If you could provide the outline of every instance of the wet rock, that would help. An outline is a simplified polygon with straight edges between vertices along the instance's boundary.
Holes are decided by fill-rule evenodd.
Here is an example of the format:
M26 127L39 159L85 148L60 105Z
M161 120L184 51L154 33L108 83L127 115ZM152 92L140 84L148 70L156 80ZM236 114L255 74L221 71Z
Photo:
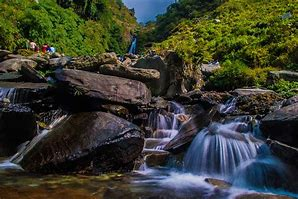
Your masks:
M3 72L1 73L11 72L15 72L21 69L22 66L29 66L34 68L37 64L37 63L29 59L23 59L15 58L13 59L9 59L4 61L0 63L0 73Z
M216 187L216 188L225 189L229 189L232 185L229 183L223 180L216 179L212 178L206 178L205 181L206 182Z
M286 106L291 105L297 103L298 103L298 95L296 95L286 100L282 103L282 106Z
M12 161L18 163L26 170L31 172L52 173L87 173L91 174L114 171L127 171L132 169L134 160L139 156L142 150L144 141L143 134L138 127L125 120L108 113L100 112L85 112L72 115L64 120L54 128L38 142L34 146L29 146L34 143L28 145L29 150L26 150Z
M216 108L212 109L208 112L201 112L194 116L180 127L178 134L164 147L164 150L169 151L173 153L179 153L185 150L190 144L199 131L210 124L210 122L215 120L216 122L216 115L220 113L218 113Z
M150 167L165 166L168 164L170 157L170 153L168 152L163 152L165 153L150 154L146 155L144 160L145 160L146 165Z
M27 65L22 65L21 68L20 72L23 76L23 78L27 81L37 83L45 83L47 82L45 78L37 71L33 68Z
M270 194L256 193L245 193L235 197L235 199L294 199L291 197L279 195Z
M146 86L146 85L140 82L123 78L105 75L97 74L89 72L77 70L73 70L65 69L67 70L56 71L56 77L58 81L59 88L64 98L66 94L77 97L83 101L88 102L92 105L91 102L95 105L98 105L102 102L114 102L126 104L143 105L148 104L151 100L151 95L150 91Z
M7 73L0 73L0 81L9 82L19 82L23 81L23 77L22 74L21 74L18 72L11 72Z
M35 101L36 102L39 100L45 99L49 94L50 93L49 86L48 84L42 83L28 83L4 82L0 82L0 99L7 98L9 99L11 103L17 104L18 103L30 103Z
M0 105L0 156L10 156L17 152L17 147L24 142L30 140L37 134L37 130L36 119L33 111L29 108L18 105L8 104L10 105Z
M298 148L292 147L281 142L276 141L268 139L267 142L273 155L275 155L281 159L286 163L290 165L292 165L298 168L298 158L297 160L298 154Z
M261 124L260 127L264 135L265 136L278 141L282 142L286 144L294 147L298 147L298 135L297 131L298 127L298 103L296 103L282 108L267 115L261 120Z
M296 72L283 70L281 71L270 71L268 74L268 79L270 82L274 82L279 80L281 79L292 82L292 81L296 81L297 83L298 79L298 72Z

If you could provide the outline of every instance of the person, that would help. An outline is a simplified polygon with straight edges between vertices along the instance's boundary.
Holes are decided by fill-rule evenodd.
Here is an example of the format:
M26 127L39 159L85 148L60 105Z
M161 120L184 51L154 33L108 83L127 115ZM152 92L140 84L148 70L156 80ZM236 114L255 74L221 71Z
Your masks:
M34 41L30 40L29 46L31 50L36 51L36 49L37 45Z
M42 45L42 53L46 53L48 48L48 43L47 45L46 43Z

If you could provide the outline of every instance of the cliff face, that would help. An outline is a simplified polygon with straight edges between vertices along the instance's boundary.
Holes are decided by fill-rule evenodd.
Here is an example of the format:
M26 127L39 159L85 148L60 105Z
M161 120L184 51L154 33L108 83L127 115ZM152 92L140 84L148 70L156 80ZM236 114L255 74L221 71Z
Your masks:
M131 12L125 6L121 0L84 0L80 1L76 0L42 0L38 1L28 0L16 0L12 1L8 0L0 0L0 47L5 49L14 50L25 47L27 39L32 40L40 44L47 43L55 47L60 51L70 55L82 55L99 53L107 51L114 51L118 53L123 53L126 51L130 41L130 33L133 32L137 25L136 19Z

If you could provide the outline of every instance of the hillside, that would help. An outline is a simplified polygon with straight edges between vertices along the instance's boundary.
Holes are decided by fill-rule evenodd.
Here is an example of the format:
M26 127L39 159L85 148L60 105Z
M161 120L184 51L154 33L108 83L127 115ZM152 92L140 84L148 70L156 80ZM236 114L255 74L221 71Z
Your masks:
M253 68L270 66L298 70L298 38L297 25L298 4L293 0L271 0L267 1L251 0L204 1L186 0L182 0L178 3L170 6L167 13L158 17L156 24L156 29L147 37L156 42L162 42L156 45L156 50L170 49L174 50L180 54L185 60L198 63L213 61L220 61L221 63L229 61L233 62L238 61L245 65Z
M41 0L37 1L31 0L0 0L0 48L14 50L25 47L27 39L36 41L39 44L47 43L56 47L59 51L69 55L90 55L107 51L114 51L118 53L124 53L127 49L130 39L130 33L134 30L137 25L136 20L132 13L125 7L121 0L86 0L82 1L62 0Z

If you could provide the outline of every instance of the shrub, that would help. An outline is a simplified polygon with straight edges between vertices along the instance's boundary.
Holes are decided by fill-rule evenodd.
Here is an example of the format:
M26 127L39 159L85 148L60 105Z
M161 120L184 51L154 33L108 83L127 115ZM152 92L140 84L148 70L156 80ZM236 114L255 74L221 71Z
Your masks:
M260 68L256 68L252 69L247 66L242 62L238 60L234 61L227 60L227 61L223 63L222 68L215 72L215 74L210 77L206 86L207 89L211 89L223 91L228 90L232 90L238 88L245 87L254 86L258 87L266 85L267 75L269 71L277 70L274 68L270 67Z
M272 85L268 86L268 88L273 90L278 93L282 95L283 97L288 98L298 94L298 82L291 82L284 80L279 80L279 81L275 83Z

